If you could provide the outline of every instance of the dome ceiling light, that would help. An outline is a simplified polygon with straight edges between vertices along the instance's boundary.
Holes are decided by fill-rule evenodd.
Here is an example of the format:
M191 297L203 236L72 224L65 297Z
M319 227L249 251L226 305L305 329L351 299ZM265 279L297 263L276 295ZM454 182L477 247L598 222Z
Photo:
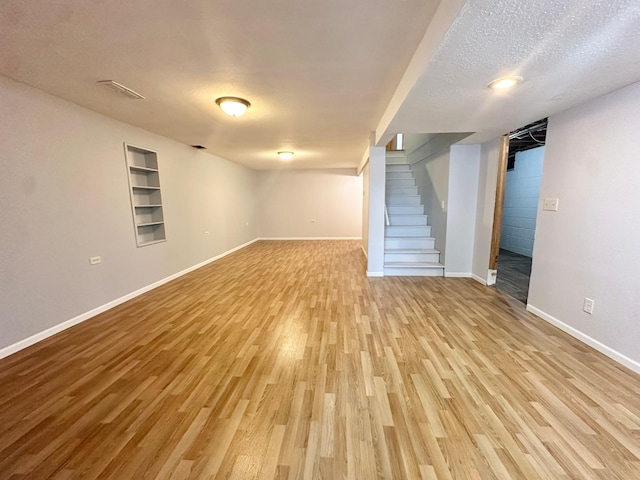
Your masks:
M231 116L236 117L243 115L251 104L247 100L237 97L231 97L227 96L216 99L216 102L225 113Z
M293 157L294 153L295 152L289 151L278 151L277 153L280 158L281 159L286 161L291 159Z

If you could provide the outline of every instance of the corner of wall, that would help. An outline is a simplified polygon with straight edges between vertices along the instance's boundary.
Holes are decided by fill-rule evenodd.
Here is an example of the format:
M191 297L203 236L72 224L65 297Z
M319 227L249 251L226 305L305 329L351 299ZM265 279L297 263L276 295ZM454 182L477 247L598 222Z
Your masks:
M208 259L196 265L190 267L111 301L44 330L24 339L0 349L0 359L4 358L46 339L71 327L77 325L121 304L182 276L250 245L258 240L257 238L244 244L231 249L221 254Z
M628 357L577 329L565 323L530 304L526 304L526 309L530 312L584 343L617 362L637 373L640 374L640 362L634 360Z

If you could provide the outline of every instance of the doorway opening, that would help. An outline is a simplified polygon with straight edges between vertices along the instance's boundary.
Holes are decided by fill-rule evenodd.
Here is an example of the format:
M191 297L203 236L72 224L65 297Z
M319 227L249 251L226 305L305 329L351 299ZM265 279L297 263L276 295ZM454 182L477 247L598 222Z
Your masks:
M504 183L504 195L497 265L496 288L510 295L519 301L527 303L533 253L533 248L542 174L546 138L547 122L546 118L509 133L508 155Z

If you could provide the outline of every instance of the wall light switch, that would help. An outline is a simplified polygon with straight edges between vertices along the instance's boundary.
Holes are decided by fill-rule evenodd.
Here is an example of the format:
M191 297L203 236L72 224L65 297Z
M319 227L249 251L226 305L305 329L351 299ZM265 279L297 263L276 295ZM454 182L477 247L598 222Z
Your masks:
M557 198L545 198L544 201L543 206L543 210L548 211L558 211L559 199Z
M585 296L583 307L583 311L589 314L593 314L594 305L595 303L593 299L587 298Z
M93 265L100 264L101 262L101 257L99 256L95 256L97 257L90 257L90 264Z

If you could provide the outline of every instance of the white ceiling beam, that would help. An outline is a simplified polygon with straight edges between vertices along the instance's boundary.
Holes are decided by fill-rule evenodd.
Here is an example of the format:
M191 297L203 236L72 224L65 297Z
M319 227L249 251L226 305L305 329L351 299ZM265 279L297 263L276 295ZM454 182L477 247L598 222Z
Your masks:
M428 27L390 101L376 129L376 146L385 146L395 134L405 132L387 132L388 127L408 96L416 85L419 79L426 71L431 60L437 51L443 39L467 2L467 0L447 0L440 3L431 22Z

